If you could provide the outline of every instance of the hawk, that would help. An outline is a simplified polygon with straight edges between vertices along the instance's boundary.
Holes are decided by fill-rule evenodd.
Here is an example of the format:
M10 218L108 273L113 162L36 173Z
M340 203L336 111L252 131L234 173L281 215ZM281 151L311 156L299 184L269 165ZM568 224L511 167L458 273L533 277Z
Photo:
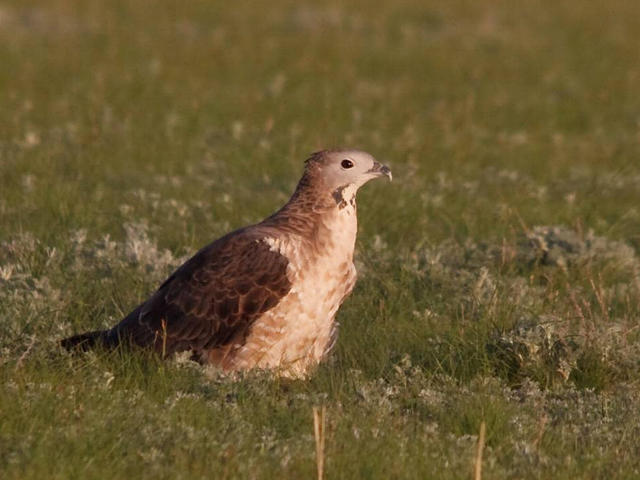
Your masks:
M261 222L229 233L201 249L163 282L156 292L111 329L84 333L61 340L62 347L84 350L100 345L108 349L127 343L154 350L164 356L181 351L192 351L196 360L229 371L257 368L276 369L288 376L303 376L324 358L334 345L337 337L336 311L355 286L356 274L353 258L357 230L356 195L359 188L370 180L385 176L392 180L391 171L366 152L352 150L325 150L312 154L306 161L303 175L289 201L278 211Z

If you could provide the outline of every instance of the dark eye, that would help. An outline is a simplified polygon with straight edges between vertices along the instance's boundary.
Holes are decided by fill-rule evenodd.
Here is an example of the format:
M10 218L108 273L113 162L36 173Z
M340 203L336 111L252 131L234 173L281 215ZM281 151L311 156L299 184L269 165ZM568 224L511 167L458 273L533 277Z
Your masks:
M348 169L353 167L354 165L352 161L347 159L343 160L342 159L341 165L343 168Z

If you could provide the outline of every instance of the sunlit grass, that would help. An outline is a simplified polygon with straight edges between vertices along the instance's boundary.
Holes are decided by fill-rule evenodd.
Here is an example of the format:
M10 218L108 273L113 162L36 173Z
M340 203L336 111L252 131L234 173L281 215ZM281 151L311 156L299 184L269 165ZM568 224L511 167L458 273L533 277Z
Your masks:
M367 2L236 2L231 6L202 1L8 1L0 7L0 478L312 478L316 473L312 407L326 404L326 478L470 478L480 423L486 424L485 478L634 478L640 469L637 449L640 369L640 145L638 134L640 103L640 6L619 0L601 5L570 0L544 3L400 1L373 6ZM339 314L340 338L334 354L306 381L289 381L258 371L229 378L182 359L164 361L143 352L99 352L73 357L58 349L57 340L72 333L112 325L157 287L169 272L203 245L234 228L258 221L278 208L291 193L310 151L339 145L366 149L393 168L394 183L368 185L359 193L359 235L355 257L361 280Z

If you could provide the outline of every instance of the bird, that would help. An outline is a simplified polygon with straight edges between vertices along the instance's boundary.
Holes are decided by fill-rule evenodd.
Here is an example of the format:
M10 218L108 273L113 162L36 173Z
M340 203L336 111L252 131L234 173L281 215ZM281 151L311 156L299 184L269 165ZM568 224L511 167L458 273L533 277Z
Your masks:
M86 351L99 346L110 350L124 343L152 350L165 357L178 352L191 351L193 359L203 364L211 364L226 372L254 369L275 370L287 377L304 377L328 355L337 341L338 325L335 319L338 309L354 288L357 274L353 259L357 230L356 192L370 180L382 177L392 178L391 170L365 151L333 149L314 152L305 162L303 174L293 194L285 205L261 222L233 231L205 246L172 273L151 296L110 329L87 332L61 340L61 346L72 351Z

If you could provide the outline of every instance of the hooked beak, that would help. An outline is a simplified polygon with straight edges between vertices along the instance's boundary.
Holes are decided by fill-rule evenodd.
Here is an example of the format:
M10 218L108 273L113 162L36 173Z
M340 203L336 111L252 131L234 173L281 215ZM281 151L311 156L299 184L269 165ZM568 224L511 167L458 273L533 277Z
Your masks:
M375 161L373 167L368 171L371 173L377 176L387 176L389 179L389 181L392 181L392 173L390 169L390 168L385 165L380 164L379 162Z

